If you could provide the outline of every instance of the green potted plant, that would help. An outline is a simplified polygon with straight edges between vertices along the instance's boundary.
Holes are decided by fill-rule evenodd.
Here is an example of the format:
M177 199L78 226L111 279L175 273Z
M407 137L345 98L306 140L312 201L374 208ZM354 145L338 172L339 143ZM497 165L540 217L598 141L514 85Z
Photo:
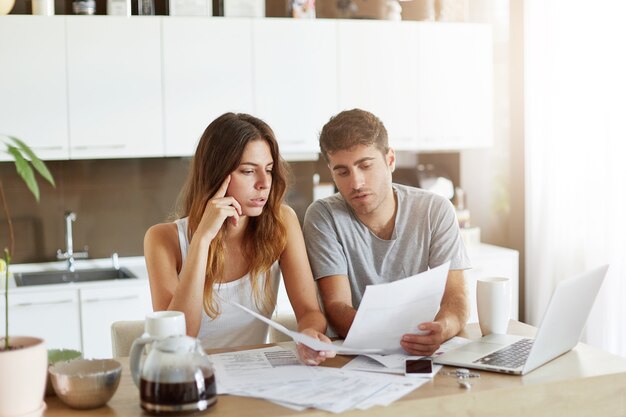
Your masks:
M35 337L15 336L9 339L9 272L11 256L14 250L14 238L13 227L1 177L0 179L0 203L7 220L8 232L8 247L4 248L0 265L4 266L5 335L0 340L0 416L14 416L35 413L45 407L43 400L46 380L48 361L46 348L43 340ZM39 203L39 189L36 178L36 172L54 186L54 180L46 166L25 143L14 137L0 135L0 141L5 147L4 151L11 156L15 164L17 172L35 198Z

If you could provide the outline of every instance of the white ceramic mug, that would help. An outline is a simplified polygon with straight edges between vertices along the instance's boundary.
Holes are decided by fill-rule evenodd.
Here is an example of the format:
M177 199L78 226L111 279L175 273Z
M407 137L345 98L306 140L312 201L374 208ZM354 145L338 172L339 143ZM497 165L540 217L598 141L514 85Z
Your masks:
M510 281L508 278L496 277L478 279L476 291L478 316L480 328L483 335L494 334L506 334L510 317L511 302Z
M177 311L158 311L146 314L145 325L145 334L141 337L150 337L156 339L162 339L170 336L185 335L186 333L186 323L184 313Z

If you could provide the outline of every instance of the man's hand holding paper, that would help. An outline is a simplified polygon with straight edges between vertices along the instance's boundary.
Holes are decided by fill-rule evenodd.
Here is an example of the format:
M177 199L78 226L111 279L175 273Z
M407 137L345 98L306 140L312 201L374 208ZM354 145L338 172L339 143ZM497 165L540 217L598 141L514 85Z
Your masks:
M432 322L438 312L444 291L449 267L449 261L440 266L407 278L385 284L371 285L367 287L355 318L343 344L345 348L362 348L379 349L386 353L396 353L405 350L411 354L424 355L415 352L414 345L417 337L417 344L420 349L420 343L434 344L442 335L440 323ZM408 333L411 337L405 347L404 339ZM433 352L444 341L440 340L434 347ZM419 330L418 326L425 326ZM407 350L407 346L413 351Z

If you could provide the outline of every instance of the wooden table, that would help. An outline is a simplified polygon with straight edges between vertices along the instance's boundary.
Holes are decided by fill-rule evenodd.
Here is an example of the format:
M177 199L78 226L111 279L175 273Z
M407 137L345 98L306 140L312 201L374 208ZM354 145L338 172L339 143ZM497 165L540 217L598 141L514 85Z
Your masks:
M395 417L462 416L551 416L559 415L571 417L582 416L626 416L626 358L619 357L580 343L573 350L525 376L513 376L482 371L479 379L473 380L474 384L470 391L460 388L453 377L438 374L434 379L388 407L375 407L365 411L354 410L341 414L347 416L374 416L387 415ZM48 417L67 416L106 416L129 417L145 415L139 405L138 390L133 383L128 366L128 358L118 358L124 368L119 388L107 406L92 410L74 410L67 407L56 397L46 397L47 409L44 415ZM243 417L272 416L328 416L333 414L318 410L295 411L258 399L229 396L220 396L216 405L204 414L208 416ZM508 333L533 336L535 328L512 320ZM469 324L461 336L476 338L481 336L477 324ZM339 356L327 362L329 366L342 366L352 357Z

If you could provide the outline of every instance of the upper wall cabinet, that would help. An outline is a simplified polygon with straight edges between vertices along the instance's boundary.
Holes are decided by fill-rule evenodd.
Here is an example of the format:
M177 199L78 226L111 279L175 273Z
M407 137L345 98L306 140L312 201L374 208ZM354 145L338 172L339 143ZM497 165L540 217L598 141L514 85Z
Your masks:
M341 110L359 108L370 111L380 118L387 128L391 146L400 149L412 148L417 134L415 120L417 112L417 25L406 22L401 23L373 21L340 21L339 26L338 46L339 50L339 102Z
M488 25L460 23L395 22L367 20L232 19L224 18L77 16L0 16L0 132L24 138L45 159L123 158L192 155L205 127L220 114L230 111L250 113L267 121L275 132L285 158L292 160L318 158L318 132L331 116L344 109L363 108L377 114L387 128L391 145L399 150L422 151L449 150L489 146L492 142L493 76L491 32Z
M57 17L25 16L3 17L0 23L0 110L0 133L17 137L23 140L34 149L38 156L45 159L68 159L67 97L65 41L65 20ZM1 152L0 159L7 160L9 156Z
M167 156L181 156L193 154L198 140L209 123L218 116L228 111L254 113L253 98L253 74L251 22L247 19L205 19L177 17L163 19L163 72L165 123L165 151Z
M68 77L70 152L70 158L112 158L164 156L161 79L161 34L159 18L132 18L104 16L67 16L67 71Z
M418 32L418 57L419 67L416 73L418 81L418 115L417 119L418 138L416 144L418 150L453 150L491 146L493 134L493 67L491 33L489 26L472 24L456 24L424 23L417 26Z
M335 22L328 20L319 21L290 19L258 19L253 21L254 57L254 86L256 115L265 120L273 129L280 143L282 153L291 158L307 159L307 154L312 154L316 158L319 151L318 136L322 127L337 110L337 71L336 26Z

